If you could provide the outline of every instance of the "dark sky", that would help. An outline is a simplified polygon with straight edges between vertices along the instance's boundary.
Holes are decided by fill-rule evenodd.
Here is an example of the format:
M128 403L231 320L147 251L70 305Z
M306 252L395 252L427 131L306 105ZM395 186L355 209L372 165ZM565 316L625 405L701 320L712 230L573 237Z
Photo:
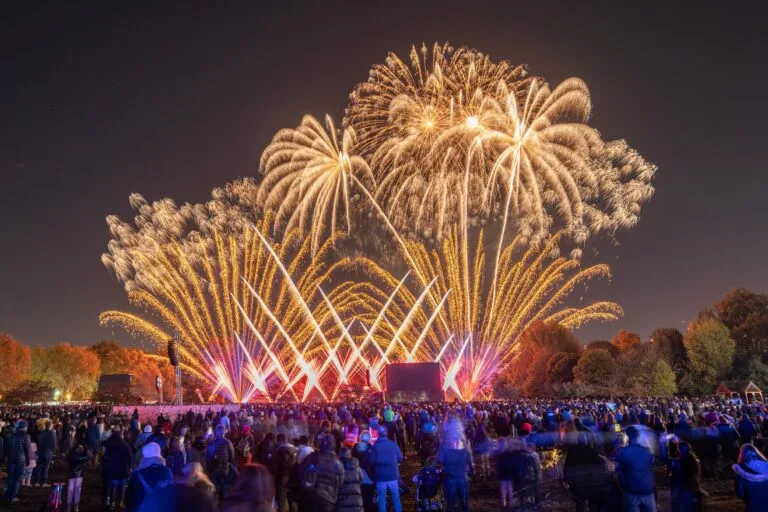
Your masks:
M257 174L258 156L276 130L297 125L303 113L340 117L349 92L390 49L405 56L413 42L442 40L478 48L496 58L529 63L531 71L556 83L569 76L581 76L590 87L594 105L593 125L608 138L625 138L658 168L655 198L645 206L639 226L618 236L621 246L601 249L600 259L613 265L613 282L590 288L593 296L618 300L627 312L622 321L583 329L580 338L606 337L623 327L647 336L655 326L680 327L736 285L768 292L766 223L768 219L766 60L765 14L740 2L722 2L710 9L696 3L688 7L643 4L628 8L615 1L602 8L587 2L466 2L373 3L311 2L304 4L252 2L213 7L197 2L103 2L107 6L87 7L58 4L4 3L0 38L0 329L29 344L49 344L62 340L85 345L114 335L97 324L100 311L128 307L124 290L99 262L109 238L104 218L111 213L129 217L128 194L139 191L151 200L169 196L180 202L205 200L211 188L236 177ZM116 330L114 337L128 342L128 335Z

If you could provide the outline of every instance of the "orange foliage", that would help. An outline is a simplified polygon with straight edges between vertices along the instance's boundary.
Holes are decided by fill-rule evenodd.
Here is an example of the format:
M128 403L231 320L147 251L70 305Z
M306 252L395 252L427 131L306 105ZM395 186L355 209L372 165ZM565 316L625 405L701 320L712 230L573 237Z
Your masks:
M4 395L22 383L29 379L31 367L31 351L29 347L20 343L10 335L5 333L0 333L0 376L0 394Z

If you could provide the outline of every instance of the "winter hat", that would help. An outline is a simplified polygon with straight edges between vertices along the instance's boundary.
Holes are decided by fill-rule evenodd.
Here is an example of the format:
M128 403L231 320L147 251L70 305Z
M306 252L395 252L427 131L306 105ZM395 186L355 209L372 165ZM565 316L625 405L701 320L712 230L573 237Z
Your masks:
M27 427L27 423L24 419L20 420L16 423L16 430L19 431L26 431Z
M148 424L148 425L145 426L143 430L144 433L148 433L148 434L152 433L152 426Z
M161 457L161 451L160 446L156 443L152 442L145 445L142 449L142 458L157 458Z

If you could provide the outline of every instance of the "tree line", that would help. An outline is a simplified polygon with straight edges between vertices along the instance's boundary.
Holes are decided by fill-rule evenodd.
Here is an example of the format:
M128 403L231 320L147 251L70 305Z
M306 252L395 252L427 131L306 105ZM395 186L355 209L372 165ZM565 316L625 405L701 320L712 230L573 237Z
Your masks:
M753 381L761 388L768 388L768 294L759 294L743 288L738 288L729 292L710 308L700 311L696 319L690 322L684 334L675 328L657 328L645 342L638 334L621 330L610 340L596 340L583 345L571 331L556 323L536 322L522 334L518 348L519 356L495 377L494 390L496 396L583 396L590 395L669 396L674 394L699 395L713 394L719 382L724 380Z
M173 367L160 355L152 354L137 348L124 348L117 341L105 340L90 346L79 346L64 342L45 347L31 347L20 342L8 334L0 333L0 386L0 403L15 403L57 400L88 400L96 397L99 375L129 373L135 376L135 393L146 398L156 396L155 380L158 375L162 376L165 397L173 394Z
M536 322L526 330L515 349L520 354L496 376L493 384L494 396L569 396L602 395L667 396L679 393L690 395L712 394L721 380L752 380L761 388L768 388L768 294L757 294L741 287L731 291L710 308L702 310L683 333L675 328L657 328L645 342L638 334L621 330L610 340L596 340L583 345L570 330L556 323ZM172 394L173 370L163 355L154 354L135 348L124 348L114 341L102 341L90 346L79 346L64 342L47 347L30 347L0 332L0 402L17 402L50 400L56 390L61 400L84 400L94 398L100 374L131 373L136 377L136 394L145 397L155 397L155 379L159 375L163 376L165 397Z

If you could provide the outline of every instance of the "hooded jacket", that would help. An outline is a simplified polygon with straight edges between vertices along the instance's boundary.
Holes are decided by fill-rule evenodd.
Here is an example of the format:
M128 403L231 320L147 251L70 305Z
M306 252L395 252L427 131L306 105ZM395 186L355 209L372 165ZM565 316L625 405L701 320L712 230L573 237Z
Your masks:
M765 506L768 501L768 462L760 460L753 460L748 462L740 464L734 464L732 468L736 475L735 488L736 494L745 502L747 512L759 512L765 510Z

